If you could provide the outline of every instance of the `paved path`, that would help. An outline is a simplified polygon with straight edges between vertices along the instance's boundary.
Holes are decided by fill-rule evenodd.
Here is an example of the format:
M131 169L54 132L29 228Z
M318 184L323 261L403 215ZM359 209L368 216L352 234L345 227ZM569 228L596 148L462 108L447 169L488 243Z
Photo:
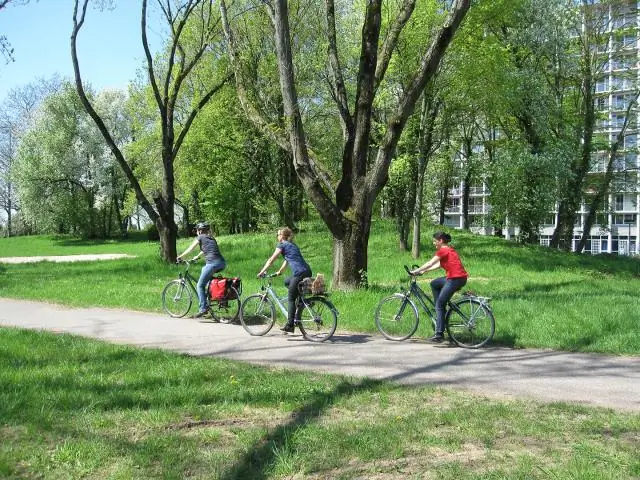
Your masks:
M502 348L487 348L477 351L430 345L420 341L391 342L374 335L337 332L332 341L316 344L306 341L299 335L284 335L275 329L264 337L250 337L241 326L207 323L191 319L173 319L162 315L127 311L92 308L72 309L55 305L0 298L0 325L71 333L118 343L167 349L197 355L213 355L260 364L289 367L373 378L415 385L431 384L479 393L492 397L532 399L545 402L563 401L630 411L640 412L640 357L619 357L538 350L517 350Z

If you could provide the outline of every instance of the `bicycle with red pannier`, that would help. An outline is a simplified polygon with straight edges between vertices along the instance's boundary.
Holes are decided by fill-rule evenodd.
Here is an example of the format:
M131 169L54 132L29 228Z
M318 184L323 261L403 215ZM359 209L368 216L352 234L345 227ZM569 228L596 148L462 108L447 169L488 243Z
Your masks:
M222 323L232 323L238 319L240 309L241 281L239 277L227 278L220 276L215 276L207 286L209 300L208 311L213 319ZM163 289L162 295L163 309L172 317L181 318L187 315L195 299L197 304L197 294L196 289L197 279L188 272L192 261L181 260L186 266L184 273L179 273L179 278L169 282Z

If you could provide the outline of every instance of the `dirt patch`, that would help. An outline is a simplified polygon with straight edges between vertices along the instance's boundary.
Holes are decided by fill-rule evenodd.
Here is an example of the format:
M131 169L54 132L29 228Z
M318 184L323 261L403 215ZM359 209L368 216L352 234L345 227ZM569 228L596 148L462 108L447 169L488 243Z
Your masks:
M51 256L10 257L0 257L0 263L18 264L25 263L34 263L46 261L55 262L71 262L86 261L109 260L125 258L135 258L135 255L123 254L83 254L81 255Z

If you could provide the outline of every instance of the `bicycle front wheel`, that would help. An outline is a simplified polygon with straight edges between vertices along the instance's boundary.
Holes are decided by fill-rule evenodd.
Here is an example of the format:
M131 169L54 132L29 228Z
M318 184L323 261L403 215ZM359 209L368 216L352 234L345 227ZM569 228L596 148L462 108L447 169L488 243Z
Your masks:
M164 288L162 294L162 301L164 310L172 317L179 318L184 317L190 310L193 300L193 296L191 290L184 281L176 279L168 283Z
M242 303L240 311L240 321L244 329L252 336L259 336L264 335L269 332L275 323L276 315L275 308L270 298L265 294L256 293L246 298Z
M458 346L466 348L479 348L487 344L493 337L495 330L495 321L491 309L481 302L472 298L465 298L452 304L446 315L447 331L451 340Z
M301 301L303 308L300 313L300 317L298 325L302 334L305 339L316 342L322 342L330 338L335 332L337 325L337 316L336 309L330 301L320 296L316 296L303 299Z
M401 293L397 293L381 300L376 310L375 317L376 327L385 338L395 341L401 341L410 338L417 330L419 321L419 317L417 308L413 302L405 295Z

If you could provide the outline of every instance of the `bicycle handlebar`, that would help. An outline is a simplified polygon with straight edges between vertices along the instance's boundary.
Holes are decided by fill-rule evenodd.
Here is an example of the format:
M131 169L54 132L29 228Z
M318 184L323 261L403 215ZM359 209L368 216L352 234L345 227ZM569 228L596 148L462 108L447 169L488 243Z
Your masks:
M407 274L413 277L416 277L422 275L422 273L418 274L413 274L412 271L414 269L419 268L419 265L413 264L410 269L409 266L405 265L404 266L405 271L406 269Z
M259 276L259 278L266 279L272 278L277 276L279 275L274 273L270 274L266 274L266 273L264 274Z
M176 265L184 264L188 267L189 266L197 260L177 259L176 260Z

